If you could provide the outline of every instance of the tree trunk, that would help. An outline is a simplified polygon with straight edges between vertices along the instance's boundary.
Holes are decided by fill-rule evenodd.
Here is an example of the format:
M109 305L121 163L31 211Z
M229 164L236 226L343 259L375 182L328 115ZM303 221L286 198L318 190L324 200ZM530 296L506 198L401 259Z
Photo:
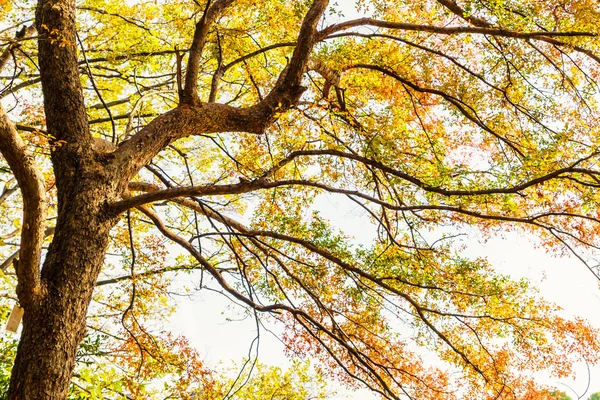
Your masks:
M42 281L41 295L38 300L25 309L22 334L12 374L8 398L16 400L51 400L64 399L67 395L73 371L78 346L85 334L87 309L90 302L95 284L103 263L110 230L116 219L107 217L104 209L110 188L104 183L87 179L75 179L71 186L72 194L64 193L59 212L55 234L46 256L41 275Z

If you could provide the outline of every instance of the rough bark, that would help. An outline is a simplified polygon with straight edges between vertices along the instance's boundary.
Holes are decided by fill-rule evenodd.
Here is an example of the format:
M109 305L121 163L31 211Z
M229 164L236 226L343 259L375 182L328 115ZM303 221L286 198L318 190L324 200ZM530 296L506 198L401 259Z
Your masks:
M117 219L106 217L106 203L117 200L119 178L107 175L102 156L94 151L85 109L77 62L75 20L75 1L53 0L38 2L36 23L40 38L38 42L40 69L48 134L53 138L52 160L58 193L58 216L54 237L40 272L39 267L29 268L27 276L18 268L19 285L34 289L19 292L19 301L25 305L22 334L14 366L8 395L8 399L61 399L67 396L74 367L77 348L85 333L87 310L96 280L102 266L110 229ZM24 193L25 202L29 196Z
M21 232L21 248L19 252L19 262L16 271L18 279L17 294L23 307L27 307L39 294L39 266L42 243L44 238L46 211L45 190L43 177L35 164L33 157L27 154L25 146L14 125L0 104L0 151L12 170L19 185L23 199L23 226Z
M13 370L8 399L60 399L66 397L73 372L77 348L85 334L87 310L97 278L103 263L110 230L117 219L107 217L106 203L116 201L118 193L111 182L116 179L103 174L101 166L91 163L73 173L68 175L70 182L63 182L64 186L76 185L77 190L64 193L62 199L53 240L48 250L41 272L41 296L29 302L25 310L22 335ZM55 168L62 169L64 165L55 163Z
M59 219L55 236L43 267L44 297L26 309L23 321L23 330L13 370L8 399L28 399L45 400L66 398L74 368L77 348L85 333L87 311L94 285L103 262L111 221L98 219L98 204L92 204L95 191L91 190L71 203L70 207L64 210Z
M182 95L181 102L189 104L198 104L200 101L197 91L197 79L199 71L201 54L206 42L210 27L215 20L223 11L226 8L232 4L235 0L218 0L210 7L210 0L207 4L207 8L199 22L196 25L187 67L185 81L185 86Z

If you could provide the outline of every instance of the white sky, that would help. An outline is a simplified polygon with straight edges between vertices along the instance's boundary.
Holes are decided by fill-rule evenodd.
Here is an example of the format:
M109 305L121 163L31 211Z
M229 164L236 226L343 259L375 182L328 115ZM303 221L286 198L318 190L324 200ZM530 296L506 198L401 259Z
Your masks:
M516 278L526 277L540 289L543 297L561 306L565 317L580 316L588 320L595 326L600 328L600 292L597 281L580 261L568 258L552 258L544 250L534 248L534 244L527 237L515 233L505 234L504 238L498 237L489 239L485 244L480 242L473 230L473 235L464 242L467 246L464 255L472 257L486 256L499 273L508 274ZM225 368L247 356L248 350L256 331L253 320L231 321L236 318L235 308L227 308L231 304L219 295L203 291L198 294L195 301L184 300L179 302L179 307L174 319L174 325L182 330L211 366L217 366L220 362ZM358 209L356 205L330 196L324 196L316 202L322 216L326 216L347 234L353 235L358 242L369 243L372 236L368 221L362 209ZM586 367L582 363L576 380L545 380L549 384L567 392L574 399L583 394L589 382L590 387L584 399L593 392L600 392L600 366L591 369L589 380ZM281 344L267 332L262 333L259 359L262 363L283 366L288 364ZM339 398L361 399L368 400L377 398L368 391L348 392L341 390ZM573 388L576 393L571 392L568 387Z

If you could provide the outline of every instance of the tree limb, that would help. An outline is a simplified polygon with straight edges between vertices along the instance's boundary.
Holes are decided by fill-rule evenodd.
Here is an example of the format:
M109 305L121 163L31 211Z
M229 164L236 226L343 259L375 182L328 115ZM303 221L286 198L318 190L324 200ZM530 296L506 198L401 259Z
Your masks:
M92 138L89 131L80 76L76 42L75 0L57 0L55 1L40 1L36 13L36 26L39 34L38 45L38 56L43 95L47 129L52 138L67 142L66 146L57 146L54 153L65 154L66 162L74 155L66 155L70 151L74 150L78 152L76 157L80 159L92 156L91 144ZM57 176L57 185L60 191L61 185L60 172ZM72 150L69 144L77 144Z
M284 111L297 102L305 89L300 86L303 74L305 73L312 49L315 43L320 41L317 30L317 25L326 9L329 2L328 0L315 0L306 15L303 22L298 36L297 43L289 63L285 70L281 73L273 89L267 96L263 102L268 107L280 109Z
M443 341L469 365L487 381L487 376L457 345L447 338L427 317L424 313L432 313L436 314L440 313L436 310L421 306L418 302L407 294L389 285L380 277L365 271L361 268L350 264L339 258L326 249L323 249L307 240L291 236L270 231L253 230L230 218L212 210L198 202L182 198L172 200L189 208L200 212L207 217L218 221L229 227L234 229L244 235L253 236L263 236L285 241L299 245L316 254L332 262L345 270L358 275L370 281L407 301L412 305L422 321ZM336 334L336 340L345 347L348 346L346 340ZM467 317L476 318L485 318L486 316L473 315ZM321 304L321 308L326 310L325 306ZM307 287L302 288L308 292ZM307 316L306 312L301 314ZM312 317L312 321L316 322Z
M0 150L14 174L21 190L23 201L23 225L21 235L21 247L19 255L20 260L16 269L18 279L17 294L21 302L25 307L37 298L40 287L40 264L42 245L44 237L46 214L46 203L44 179L33 158L27 154L25 145L18 134L15 126L9 118L0 104Z
M506 29L486 27L473 26L448 26L442 27L431 25L426 25L378 20L371 18L361 18L332 25L320 31L317 36L318 40L322 40L334 33L355 27L364 26L371 26L390 29L424 32L447 35L462 34L476 34L505 37L523 39L539 39L555 37L597 37L598 34L591 32L579 32L575 31L559 32L540 31L528 32L519 32Z
M440 90L422 87L405 78L388 68L369 64L355 64L345 68L346 70L358 68L368 69L380 72L396 80L418 92L432 94L441 97L452 105L466 118L483 130L489 133L505 144L517 154L523 158L525 157L522 151L512 142L508 139L500 135L488 126L477 114L475 109L458 98Z
M253 106L245 108L239 108L217 103L198 103L193 94L196 89L196 73L191 72L195 66L188 66L183 97L193 99L185 102L181 106L158 117L129 140L124 142L115 153L111 165L113 173L121 177L124 185L157 154L168 145L177 139L196 134L240 131L261 134L276 118L279 113L286 111L297 103L305 89L300 84L308 62L312 48L316 42L317 25L327 6L329 0L315 0L306 15L299 33L297 44L287 68L281 73L275 86L266 98ZM195 38L196 46L190 50L190 60L200 56L199 53L206 39L203 25L198 25ZM209 24L232 0L218 0L207 12L203 24Z
M290 162L297 157L326 155L339 157L356 161L365 165L376 168L406 181L427 192L435 193L446 196L475 196L499 194L511 194L518 193L528 188L568 174L580 174L598 176L599 172L583 168L578 168L577 165L585 159L580 160L567 167L557 169L546 174L509 187L477 189L450 189L430 185L416 177L393 168L373 159L355 154L331 149L322 150L304 150L291 152L288 156L277 164L274 168L278 169ZM143 204L185 196L206 196L240 194L258 190L293 185L313 185L313 183L303 180L291 180L271 181L267 178L272 175L270 170L261 178L251 181L234 184L178 187L162 190L142 182L129 182L129 190L138 190L151 192L145 194L125 199L111 205L110 210L114 213L120 213L126 210Z
M453 0L437 0L437 2L441 4L446 8L459 17L464 20L475 26L485 28L493 28L492 24L480 18L475 17L467 13Z
M210 27L221 14L225 8L229 7L235 0L216 0L212 6L210 6L211 1L207 1L207 8L202 17L196 26L189 55L184 85L183 94L180 102L186 104L198 104L200 101L197 89L197 81L200 65L200 60L207 38Z
M21 249L19 249L14 252L0 264L0 271L5 272L12 265L13 261L19 258L20 250ZM55 227L48 227L47 229L46 227L44 234L44 238L45 238L53 234L55 230Z
M267 306L261 305L246 297L231 286L225 279L218 269L211 264L187 241L169 230L155 213L150 209L144 206L139 206L138 210L150 218L160 232L166 237L178 244L186 250L199 262L202 267L206 269L221 286L224 289L238 300L258 311L265 312L271 312L281 310L287 310L290 308L281 304L275 304Z

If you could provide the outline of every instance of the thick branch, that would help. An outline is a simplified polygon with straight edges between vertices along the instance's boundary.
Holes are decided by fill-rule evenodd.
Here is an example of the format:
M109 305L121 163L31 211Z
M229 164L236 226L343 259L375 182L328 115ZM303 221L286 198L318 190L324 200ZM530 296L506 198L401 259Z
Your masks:
M38 45L39 51L38 56L43 94L47 128L48 132L52 137L70 144L77 144L84 149L90 149L91 141L80 78L79 67L77 56L76 39L75 0L39 0L36 12L36 25L39 35ZM70 146L57 146L57 153L66 151ZM81 151L77 158L82 157L85 153ZM57 175L57 185L60 179ZM87 154L92 155L91 149Z
M486 21L480 18L475 17L472 15L470 15L464 10L453 0L437 0L437 2L441 4L453 13L471 24L478 27L487 28L492 28L492 25Z
M305 89L300 84L308 63L313 46L319 40L317 32L317 25L326 9L329 2L328 0L315 0L306 15L299 33L297 44L290 60L289 64L281 74L274 88L264 100L265 105L271 108L278 108L286 111L292 105L296 104Z
M333 156L352 160L367 166L373 167L397 177L425 191L446 196L475 196L499 194L511 194L518 193L528 188L568 174L581 174L598 176L599 172L577 167L577 162L568 167L558 169L549 173L513 186L506 187L479 189L450 189L430 185L415 176L402 172L375 160L362 156L337 150L325 150L305 150L293 152L274 167L278 169L295 159L302 156ZM267 173L264 177L253 181L243 182L236 184L196 186L170 188L165 190L159 190L155 187L151 188L148 184L140 182L129 183L129 189L151 192L114 203L110 210L115 213L120 213L128 209L152 202L171 199L184 196L206 196L240 194L263 189L295 185L315 185L310 182L303 180L291 180L271 181L267 179L271 173Z
M237 132L241 131L259 134L263 132L272 118L275 111L265 107L238 108L218 103L205 103L190 107L179 107L164 114L154 120L130 139L122 143L114 154L114 158L111 163L115 176L122 177L123 181L128 181L157 154L175 140L192 135L220 132Z
M0 150L14 174L21 190L23 201L23 226L21 234L20 260L16 269L18 279L17 294L21 303L25 306L35 299L40 287L40 279L39 270L42 246L44 238L46 212L45 189L43 176L37 167L33 158L27 154L25 145L18 134L15 126L9 118L0 104Z
M599 36L595 33L591 32L577 32L575 31L561 32L537 31L533 32L518 32L505 29L474 26L476 27L468 26L442 27L430 25L424 25L378 20L371 18L361 18L332 25L320 31L318 35L318 40L322 40L330 35L350 28L362 26L371 26L389 29L424 32L447 35L462 34L478 34L513 38L524 39L535 39L555 37L594 37Z
M197 90L197 79L199 71L201 55L205 45L210 27L223 10L232 4L235 0L217 0L214 4L207 9L200 20L196 25L188 61L185 79L185 84L182 98L180 99L181 103L192 104L198 104L200 101ZM207 5L210 4L210 0Z
M288 66L281 74L274 88L264 100L254 106L246 108L238 108L222 104L212 103L188 103L159 117L119 147L112 162L114 176L120 176L125 185L145 165L157 154L168 145L177 139L196 134L219 132L230 132L241 131L261 134L275 119L277 114L285 111L297 103L304 89L300 84L308 62L311 50L316 40L317 24L326 8L329 0L315 0L304 20L298 38L298 42ZM211 22L232 0L216 1L204 18ZM190 61L199 54L191 55L200 50L205 38L199 37L195 47L190 50ZM188 64L188 75L186 75L186 87L189 91L189 80L193 76L193 90L195 90L195 75L189 75L191 68Z

